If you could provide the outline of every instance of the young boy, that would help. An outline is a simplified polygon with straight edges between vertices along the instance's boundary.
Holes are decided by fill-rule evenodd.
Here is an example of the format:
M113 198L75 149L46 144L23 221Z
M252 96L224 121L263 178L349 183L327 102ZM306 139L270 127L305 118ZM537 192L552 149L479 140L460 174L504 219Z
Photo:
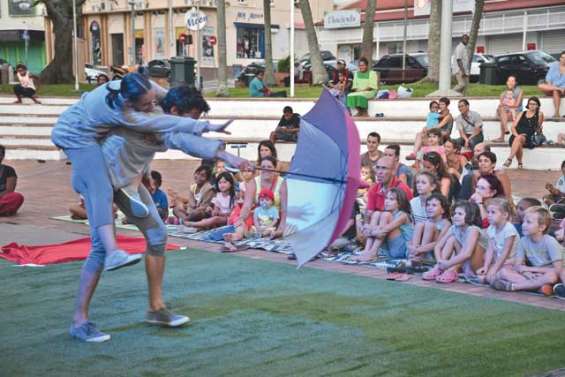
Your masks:
M0 216L10 216L14 215L24 202L24 198L22 194L15 191L17 183L17 175L15 170L10 166L2 164L5 154L5 147L0 144Z
M153 200L157 209L159 215L164 222L168 217L169 209L168 200L166 195L160 188L162 184L162 178L161 174L157 171L154 170L150 172L147 188L150 193Z
M520 237L523 237L522 229L522 225L524 218L525 213L528 208L536 206L540 206L543 204L539 200L534 198L527 197L521 199L517 204L516 213L517 217L517 221L514 225Z
M270 236L276 229L277 223L279 219L279 213L277 207L273 205L274 201L274 193L269 189L262 189L258 197L259 201L259 206L254 210L253 221L256 231L262 236Z
M522 229L524 235L519 242L513 266L501 269L492 284L494 289L508 291L531 290L538 290L546 295L551 295L553 291L553 285L559 281L562 270L562 248L556 239L546 234L551 223L550 213L542 207L530 207L525 214Z

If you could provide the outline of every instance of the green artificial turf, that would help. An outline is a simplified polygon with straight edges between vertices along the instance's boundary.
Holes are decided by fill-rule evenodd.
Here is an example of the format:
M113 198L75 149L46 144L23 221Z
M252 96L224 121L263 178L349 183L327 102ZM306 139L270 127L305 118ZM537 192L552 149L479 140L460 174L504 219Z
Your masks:
M0 335L0 376L340 376L528 376L565 366L565 316L562 312L385 281L307 268L296 270L294 266L228 255L192 250L169 253L165 287L167 300L177 312L190 314L193 324L180 329L163 329L145 325L142 320L146 303L144 268L140 265L104 275L92 305L92 320L114 337L109 343L85 344L71 340L67 333L81 263L58 265L35 269L18 267L0 261L0 280L4 282L0 295Z

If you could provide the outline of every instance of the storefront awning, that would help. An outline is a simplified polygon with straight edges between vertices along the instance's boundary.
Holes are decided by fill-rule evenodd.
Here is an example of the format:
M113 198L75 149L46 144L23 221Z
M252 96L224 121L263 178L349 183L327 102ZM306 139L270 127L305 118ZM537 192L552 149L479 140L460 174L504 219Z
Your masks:
M0 42L24 42L24 36L25 30L0 30ZM32 30L28 30L27 32L31 41L45 41L45 35L43 31Z
M238 28L258 29L264 29L264 24L256 24L248 23L234 22L234 25ZM271 29L278 29L280 28L279 25L271 25Z

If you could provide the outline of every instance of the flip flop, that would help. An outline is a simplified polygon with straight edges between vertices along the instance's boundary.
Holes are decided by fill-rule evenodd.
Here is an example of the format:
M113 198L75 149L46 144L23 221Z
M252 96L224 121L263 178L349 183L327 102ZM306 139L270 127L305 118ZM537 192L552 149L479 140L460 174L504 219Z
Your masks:
M436 277L436 282L444 284L449 284L458 281L458 273L453 270L449 270L444 272L440 275Z
M442 271L437 267L435 267L430 270L426 272L423 273L422 278L423 280L430 281L435 281L437 277L439 277L442 273Z

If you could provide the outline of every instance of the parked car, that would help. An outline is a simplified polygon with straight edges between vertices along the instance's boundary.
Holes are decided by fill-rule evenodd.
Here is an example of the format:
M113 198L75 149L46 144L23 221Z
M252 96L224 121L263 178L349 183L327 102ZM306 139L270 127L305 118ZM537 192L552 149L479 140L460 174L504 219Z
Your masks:
M97 79L98 76L102 74L104 75L108 75L106 72L100 69L95 68L93 65L89 64L85 64L84 71L85 76L86 80L89 84L96 83Z
M309 62L303 66L301 71L295 70L295 83L301 83L312 84L313 79L311 72L312 67ZM327 73L327 80L333 77L333 73L336 69L334 65L328 64L324 60L324 67Z
M335 68L337 61L336 57L329 51L327 50L324 50L320 51L323 63L329 65L333 66ZM308 53L297 59L299 60L295 63L295 67L299 70L303 68L303 67L307 65L311 65L310 58L310 53Z
M525 84L534 85L544 79L549 68L549 64L557 60L543 51L535 50L534 51L520 52L495 56L495 60L497 71L497 80L500 85L507 80L508 76L513 75L517 77L520 84Z
M244 68L236 78L238 82L247 87L251 81L257 74L260 71L265 71L265 62L252 62Z
M383 83L387 84L408 83L419 81L427 76L428 64L428 57L426 53L416 53L412 54L407 54L406 56L405 71L402 70L403 62L403 54L392 54L383 56L375 63L373 65L372 69L379 74L379 80Z

